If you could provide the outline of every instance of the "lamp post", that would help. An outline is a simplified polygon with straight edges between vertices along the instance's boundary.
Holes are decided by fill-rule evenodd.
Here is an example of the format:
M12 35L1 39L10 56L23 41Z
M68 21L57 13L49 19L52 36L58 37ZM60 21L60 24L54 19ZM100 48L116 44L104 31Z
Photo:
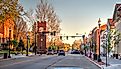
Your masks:
M99 53L98 58L98 62L101 62L100 53L100 26L101 24L100 23L101 21L99 17L98 23L99 29L98 33L99 43L98 42L99 46Z
M86 57L86 50L85 47L86 49L85 45L85 41L84 43L85 37L85 35L82 35L84 47L85 55Z
M27 32L27 45L26 52L26 56L28 56L28 41L29 37Z
M34 47L35 51L35 56L37 52L36 40L37 28L37 23L35 21L35 49Z
M11 58L10 53L10 45L11 33L11 29L9 27L9 43L8 41L9 49L9 53L8 58Z

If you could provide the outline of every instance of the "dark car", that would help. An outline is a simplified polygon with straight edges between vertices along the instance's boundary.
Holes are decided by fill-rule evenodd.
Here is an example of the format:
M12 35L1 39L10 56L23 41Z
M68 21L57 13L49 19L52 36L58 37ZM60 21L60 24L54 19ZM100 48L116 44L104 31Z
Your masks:
M58 52L58 56L62 55L65 56L65 51L63 50L59 50Z
M47 53L47 55L54 55L53 50L48 50Z
M72 49L71 54L80 54L80 51L78 50L73 50Z
M47 51L45 50L37 50L37 54L41 54L42 56L42 54L46 54Z

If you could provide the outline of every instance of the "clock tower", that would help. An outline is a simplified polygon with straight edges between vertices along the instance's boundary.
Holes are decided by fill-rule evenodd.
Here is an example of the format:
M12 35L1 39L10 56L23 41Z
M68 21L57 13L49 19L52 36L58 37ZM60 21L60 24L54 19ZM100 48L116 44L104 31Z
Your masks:
M42 54L46 53L46 34L42 33L45 32L46 32L46 21L42 22L44 21L39 22L38 20L37 25L38 29L37 30L37 51L38 53L42 53Z

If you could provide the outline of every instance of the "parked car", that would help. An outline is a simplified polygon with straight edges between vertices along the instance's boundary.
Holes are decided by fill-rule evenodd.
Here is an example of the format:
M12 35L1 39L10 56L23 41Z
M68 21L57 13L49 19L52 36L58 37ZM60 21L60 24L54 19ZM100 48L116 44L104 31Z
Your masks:
M71 54L80 54L80 51L78 50L73 50L72 49Z
M58 53L57 50L54 50L53 53L56 54Z
M65 51L63 50L59 50L58 52L58 56L62 55L65 56Z
M37 54L42 54L40 55L45 54L48 52L45 50L37 50Z
M47 53L47 55L54 55L53 50L48 50Z

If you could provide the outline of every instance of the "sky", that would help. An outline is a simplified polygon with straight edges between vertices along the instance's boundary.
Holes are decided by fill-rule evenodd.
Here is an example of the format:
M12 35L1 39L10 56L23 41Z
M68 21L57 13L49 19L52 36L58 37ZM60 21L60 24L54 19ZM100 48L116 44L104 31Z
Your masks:
M101 24L102 24L106 23L108 18L112 18L113 16L113 14L116 2L117 3L121 3L121 0L49 0L49 4L50 2L53 6L57 14L62 21L60 25L61 25L61 33L67 35L75 35L77 33L81 34L85 34L85 31L87 35L94 27L98 26L98 21L99 17L101 20ZM37 3L38 5L39 0L20 0L20 2L23 6L25 10L29 10L31 7L34 11L35 10Z

